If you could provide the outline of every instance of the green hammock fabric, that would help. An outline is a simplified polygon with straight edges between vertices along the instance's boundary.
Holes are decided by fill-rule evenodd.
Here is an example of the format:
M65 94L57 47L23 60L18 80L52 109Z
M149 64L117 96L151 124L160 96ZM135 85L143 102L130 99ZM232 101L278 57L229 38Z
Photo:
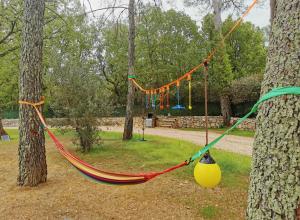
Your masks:
M250 112L245 115L245 116L241 118L230 128L217 138L204 147L191 157L190 161L193 161L199 158L204 154L217 143L226 135L240 124L252 114L256 112L258 108L259 104L271 98L283 95L300 95L300 87L283 87L281 88L276 88L267 93L259 99L259 100L253 107Z

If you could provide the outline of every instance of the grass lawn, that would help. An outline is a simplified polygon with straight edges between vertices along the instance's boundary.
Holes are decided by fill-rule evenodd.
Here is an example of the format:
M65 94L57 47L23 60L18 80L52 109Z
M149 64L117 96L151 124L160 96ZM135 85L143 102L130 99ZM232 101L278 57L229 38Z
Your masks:
M145 137L147 141L140 141L140 135L134 135L133 139L127 142L122 141L122 134L118 132L101 132L102 143L99 145L94 147L90 153L83 154L78 151L76 153L87 158L103 158L114 161L115 160L123 161L125 166L132 168L136 167L145 171L149 171L163 169L183 161L187 159L200 149L201 147L189 142L176 139L150 135L146 135ZM217 149L212 149L211 153L213 157L218 163L222 170L222 185L229 187L243 186L244 181L240 182L240 177L247 177L250 171L251 159L250 157L242 155L224 151ZM191 178L193 174L193 165L191 165L181 170L184 172L175 172L174 174L181 178ZM18 137L18 131L15 129L6 129L12 140L16 140ZM75 133L71 132L62 133L58 131L54 131L56 135L71 139ZM72 151L77 149L71 144ZM109 169L113 169L113 162L112 165L107 167ZM219 132L225 129L218 129ZM237 133L242 132L237 129Z
M232 130L229 134L231 135L247 137L254 137L255 133L255 131L251 131L236 129ZM216 133L220 133L221 134L227 130L229 128L211 128L208 130ZM203 128L180 128L180 130L191 131L201 131L205 132L205 129Z
M203 219L239 219L243 218L247 199L248 178L250 170L251 158L246 156L227 152L220 150L212 149L211 154L221 167L222 173L222 183L214 190L203 189L197 186L193 179L193 164L160 177L159 180L150 181L150 185L158 181L167 181L166 185L169 186L166 193L174 195L168 199L178 202L185 207L189 207L190 211L195 215ZM90 153L82 153L76 149L71 140L74 136L74 132L68 132L64 134L55 131L58 137L67 148L82 159L100 168L120 172L124 171L128 172L157 171L167 168L183 161L187 159L201 147L194 144L176 139L147 135L145 142L139 141L139 135L135 135L133 139L125 142L121 140L123 134L115 132L101 132L102 143L98 146L95 146ZM12 139L12 143L16 144L18 136L17 130L11 129L6 129ZM172 185L174 181L188 185L190 187L183 189L176 185L174 189ZM184 198L176 198L176 191L179 196L185 194ZM187 191L192 195L188 195L181 190ZM47 143L52 143L47 136ZM229 205L234 207L229 210ZM238 215L235 210L239 210ZM48 162L49 166L53 165Z

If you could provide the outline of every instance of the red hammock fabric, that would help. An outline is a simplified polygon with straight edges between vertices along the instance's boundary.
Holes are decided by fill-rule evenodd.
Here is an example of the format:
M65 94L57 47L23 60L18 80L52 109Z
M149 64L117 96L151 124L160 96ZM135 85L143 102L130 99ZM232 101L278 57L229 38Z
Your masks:
M103 182L111 184L137 184L147 182L147 181L165 173L167 173L184 166L188 164L187 160L177 165L164 170L160 172L141 173L137 174L120 173L116 173L104 171L96 168L86 162L81 160L67 151L56 137L49 129L46 129L50 137L54 142L56 147L63 156L77 169L83 174L88 177L98 182Z
M177 165L164 170L160 172L141 173L137 174L116 173L104 171L96 168L75 156L71 154L68 150L66 150L62 144L52 132L48 128L44 118L38 108L38 107L44 103L44 99L43 101L37 103L33 103L25 101L19 101L20 104L24 104L33 106L42 124L47 132L54 143L59 152L78 170L84 175L98 182L102 182L110 184L117 184L121 185L132 184L137 184L146 182L162 174L167 173L184 166L189 164L188 160Z

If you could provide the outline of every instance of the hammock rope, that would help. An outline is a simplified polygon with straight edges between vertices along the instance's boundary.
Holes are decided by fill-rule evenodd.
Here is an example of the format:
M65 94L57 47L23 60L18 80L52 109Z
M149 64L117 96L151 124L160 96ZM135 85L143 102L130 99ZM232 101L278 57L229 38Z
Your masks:
M192 86L191 79L191 75L189 75L187 79L188 80L188 84L189 96L188 101L189 105L188 103L188 109L191 110L192 110Z
M204 60L203 62L196 66L192 69L173 81L161 86L162 87L148 89L144 88L136 81L135 77L128 76L128 80L131 80L134 85L141 91L145 93L148 91L155 91L159 92L161 89L169 87L173 85L176 85L178 81L182 81L182 80L186 79L195 72L202 67L205 67L205 63L206 63L210 62L213 57L218 50L223 47L224 47L224 41L237 29L244 19L250 12L253 8L257 2L259 0L253 0L253 1L248 7L244 13L241 16L234 24L231 28L222 38L215 48L211 50L211 51Z
M62 144L50 130L47 125L38 107L44 103L44 100L37 103L35 103L28 101L19 101L19 104L29 105L34 108L44 128L47 132L55 144L56 148L60 153L63 156L79 171L86 176L93 179L97 182L102 182L110 184L123 185L138 184L146 182L156 177L180 168L189 165L189 164L202 156L211 148L217 143L226 135L240 124L252 114L257 111L258 107L261 103L270 99L276 97L284 95L300 95L300 87L283 87L281 88L276 88L267 93L259 99L257 103L253 107L250 112L243 117L238 120L232 127L227 130L221 135L207 145L196 153L189 159L175 166L171 167L159 172L154 172L134 174L120 173L116 173L104 171L96 168L86 162L81 160L66 150Z

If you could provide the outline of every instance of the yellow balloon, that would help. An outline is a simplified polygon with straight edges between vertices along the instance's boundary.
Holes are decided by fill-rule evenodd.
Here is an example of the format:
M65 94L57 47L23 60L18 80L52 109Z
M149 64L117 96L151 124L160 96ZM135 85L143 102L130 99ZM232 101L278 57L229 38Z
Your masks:
M207 188L213 188L219 184L221 180L221 170L218 164L217 163L211 164L207 164L198 162L195 167L194 170L194 177L196 182L201 186Z

